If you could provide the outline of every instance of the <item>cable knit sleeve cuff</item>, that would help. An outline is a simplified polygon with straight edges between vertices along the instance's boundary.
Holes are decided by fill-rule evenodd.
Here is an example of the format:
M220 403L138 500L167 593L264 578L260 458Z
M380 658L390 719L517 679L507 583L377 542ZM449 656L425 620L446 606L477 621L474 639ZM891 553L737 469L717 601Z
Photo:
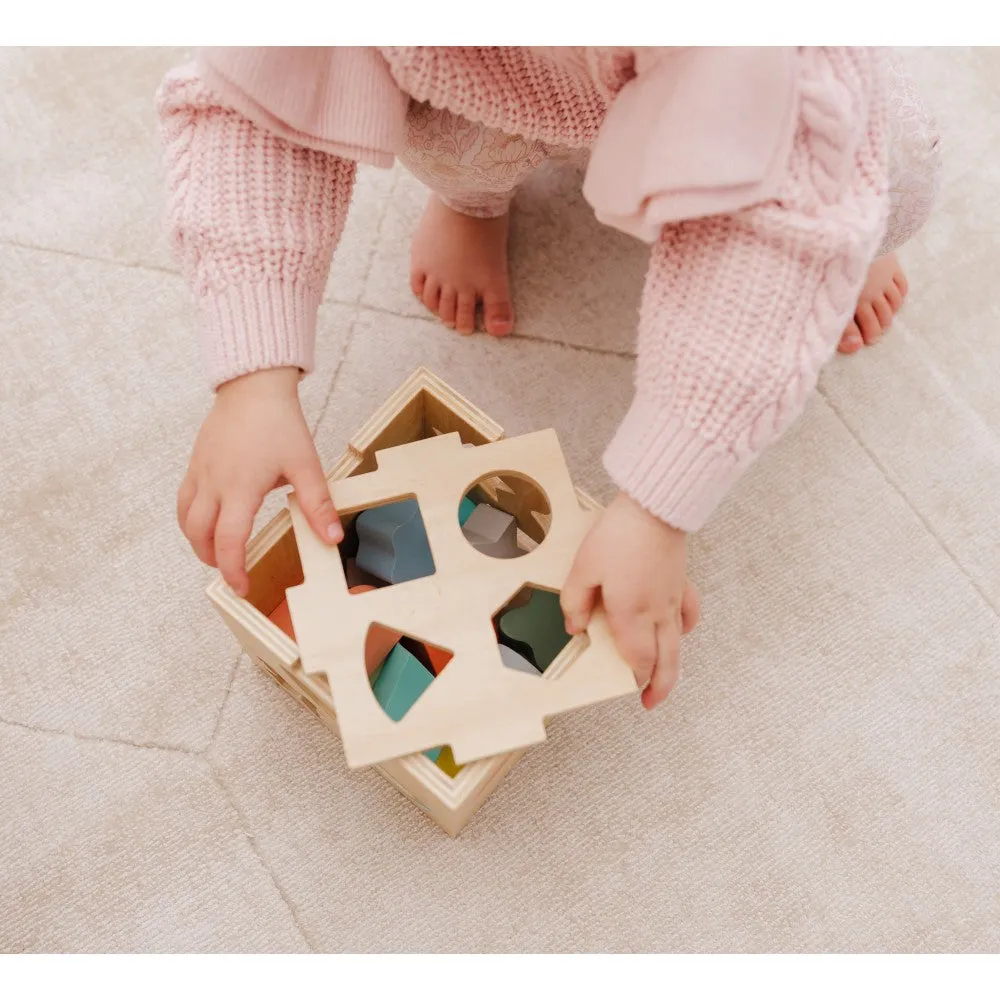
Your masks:
M315 327L321 292L308 287L274 280L225 288L221 292L204 294L199 303L199 316L207 371L214 388L229 380L254 371L280 367L295 367L310 373L314 364Z
M743 464L730 449L707 441L653 399L638 392L630 409L604 454L604 464L608 473L619 487L661 520L684 531L692 532L701 528L743 471Z

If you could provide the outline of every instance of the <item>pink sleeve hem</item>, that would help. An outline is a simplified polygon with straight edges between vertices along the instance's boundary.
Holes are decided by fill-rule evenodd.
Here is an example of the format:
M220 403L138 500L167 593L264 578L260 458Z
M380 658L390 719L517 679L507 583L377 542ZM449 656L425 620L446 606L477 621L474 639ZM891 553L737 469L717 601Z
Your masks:
M701 528L741 474L744 464L729 448L713 444L689 428L663 405L639 393L635 398L630 409L604 453L604 464L608 473L619 487L658 518L682 531L693 532Z
M276 279L258 283L232 286L201 298L199 308L205 362L213 388L242 375L255 371L283 367L296 367L307 373L313 369L316 319L322 292Z

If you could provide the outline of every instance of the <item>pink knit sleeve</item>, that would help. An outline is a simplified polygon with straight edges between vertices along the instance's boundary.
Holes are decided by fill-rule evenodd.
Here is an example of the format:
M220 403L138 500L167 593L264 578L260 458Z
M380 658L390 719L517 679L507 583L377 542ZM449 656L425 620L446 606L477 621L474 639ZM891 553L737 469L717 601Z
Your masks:
M184 272L193 287L208 373L214 386L257 369L291 366L309 372L313 367L316 318L332 258L346 219L356 168L355 162L297 145L264 131L223 103L201 80L192 66L168 73L156 96L161 135L166 151L168 196L167 215L173 245Z
M665 228L653 249L640 312L635 398L605 454L605 466L616 484L661 519L686 531L698 530L762 450L775 441L801 413L851 314L885 227L888 183L884 145L885 114L880 55L872 50L807 50L800 53L799 120L787 170L777 198L734 214L685 221Z

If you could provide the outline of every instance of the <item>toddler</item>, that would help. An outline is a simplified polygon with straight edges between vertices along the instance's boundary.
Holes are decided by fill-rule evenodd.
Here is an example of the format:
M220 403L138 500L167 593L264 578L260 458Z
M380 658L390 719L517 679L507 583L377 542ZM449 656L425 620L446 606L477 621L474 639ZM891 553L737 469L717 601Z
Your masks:
M599 220L651 244L650 261L639 313L635 400L604 454L605 467L620 491L584 540L561 596L569 632L582 631L599 598L621 652L633 667L647 709L664 700L678 676L680 637L698 623L698 598L686 575L686 544L757 456L795 421L834 351L850 353L882 336L906 295L906 282L892 251L923 225L938 183L937 138L901 70L884 50L855 48L395 48L209 49L165 79L156 100L168 165L168 214L173 242L195 295L215 404L201 429L178 498L178 521L201 560L219 568L236 592L246 592L245 548L255 514L268 490L290 482L317 534L335 544L343 535L296 392L300 376L311 369L317 310L350 202L357 162L388 168L397 156L433 192L412 247L411 290L447 326L471 335L479 309L486 332L500 338L515 328L506 257L509 207L519 183L548 157L580 149L590 153L583 191Z

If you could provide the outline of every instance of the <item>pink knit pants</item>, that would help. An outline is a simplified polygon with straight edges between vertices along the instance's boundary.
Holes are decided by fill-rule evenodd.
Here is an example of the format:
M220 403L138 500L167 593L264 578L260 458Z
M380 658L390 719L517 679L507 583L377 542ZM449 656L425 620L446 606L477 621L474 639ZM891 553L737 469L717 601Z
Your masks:
M425 103L411 102L407 118L406 147L400 158L407 168L457 212L480 218L498 217L506 212L519 184L546 159L571 152L487 127ZM890 179L890 212L886 234L879 252L883 255L901 246L921 228L929 216L940 182L939 136L935 124L920 101L911 78L899 62L891 60L889 76L890 106L889 137Z

